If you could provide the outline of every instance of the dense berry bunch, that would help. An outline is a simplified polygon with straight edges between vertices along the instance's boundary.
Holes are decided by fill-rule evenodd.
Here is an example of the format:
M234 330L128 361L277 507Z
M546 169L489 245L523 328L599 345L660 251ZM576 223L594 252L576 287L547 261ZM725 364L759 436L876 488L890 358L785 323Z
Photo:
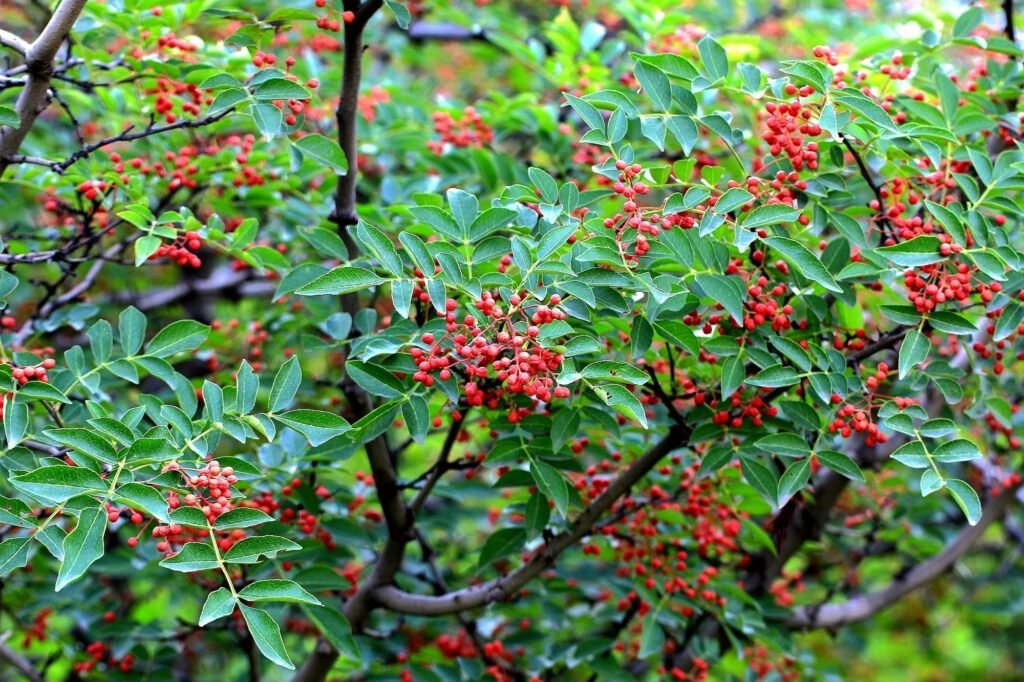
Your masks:
M488 395L482 384L488 379L497 379L507 393L525 395L542 402L570 395L567 388L555 385L554 377L561 365L564 348L557 345L545 346L541 338L544 325L565 318L565 313L557 307L562 297L553 294L546 305L531 298L527 293L510 295L507 309L489 292L485 292L475 303L475 307L484 317L482 323L473 315L458 316L458 303L453 299L447 299L445 312L439 313L445 320L445 335L440 338L429 332L422 335L421 340L429 349L414 347L410 352L418 367L413 379L427 386L433 385L436 377L444 382L450 379L456 371L466 378L465 397L468 405L483 405Z
M469 147L483 147L490 143L494 137L493 129L482 118L473 106L469 106L464 109L461 117L456 118L446 111L435 111L432 116L435 132L440 136L440 140L432 140L428 142L429 149L436 154L440 154L450 147L460 148Z
M202 237L197 232L191 231L179 235L172 243L161 245L150 257L151 261L162 258L169 258L175 261L178 265L198 268L203 264L197 253L203 246Z

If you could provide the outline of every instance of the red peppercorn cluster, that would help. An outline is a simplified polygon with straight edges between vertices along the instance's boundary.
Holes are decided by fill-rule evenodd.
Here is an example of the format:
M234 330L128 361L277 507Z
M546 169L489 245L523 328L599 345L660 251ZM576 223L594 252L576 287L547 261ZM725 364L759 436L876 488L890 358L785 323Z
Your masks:
M358 102L358 108L366 120L371 123L375 121L377 113L378 106L391 101L390 92L379 85L375 85L366 92L360 95Z
M343 23L350 23L354 22L356 17L354 11L348 11L338 12L331 7L328 7L328 0L315 0L315 7L322 9L327 9L326 13L318 17L316 21L316 26L321 29L333 32L340 32Z
M907 269L904 273L904 282L908 299L920 313L927 313L947 302L957 302L963 305L975 294L987 305L1002 289L1002 285L998 282L987 283L973 280L972 276L977 272L977 268L964 263L954 264L946 261L934 264Z
M202 248L202 237L196 232L190 231L180 235L169 244L161 245L148 259L155 260L162 258L169 258L173 260L180 266L185 267L199 268L202 264L201 260L195 252Z
M144 519L143 515L137 511L127 507L119 508L108 502L104 504L110 524L125 518L135 525L139 525L143 523Z
M186 83L162 77L157 79L156 86L152 89L144 92L150 95L155 95L153 106L156 113L162 116L167 123L174 123L179 119L174 109L179 108L182 113L195 116L199 114L201 105L212 103L212 97L208 97L195 83Z
M665 223L657 213L646 215L636 199L649 193L649 187L637 179L643 168L639 163L629 164L619 159L614 166L619 171L618 180L613 186L613 190L623 198L622 212L604 220L604 227L615 230L617 243L628 242L626 235L627 230L636 230L636 236L632 243L632 254L634 259L644 255L650 250L648 236L657 236Z
M47 607L39 610L34 617L32 624L25 629L21 642L22 648L26 649L35 641L43 642L49 638L49 625L48 621L53 612L52 608Z
M826 46L816 46L811 53L816 57L824 61L831 66L839 66L839 60L838 55L833 48Z
M44 382L48 382L47 370L55 368L56 363L55 359L48 358L33 366L14 367L11 372L13 377L19 384L23 385L33 380Z
M770 679L777 682L797 682L806 678L796 659L792 657L776 653L761 645L744 647L744 657L747 662L747 669L752 672L758 682Z
M86 660L75 662L73 666L75 672L81 674L93 672L101 665L105 664L108 671L118 670L124 673L131 672L134 666L134 655L129 652L122 657L117 657L107 645L99 641L93 641L85 647Z
M875 387L888 376L889 367L884 363L880 363L877 372L866 378L865 383L869 388L869 393L863 400L863 405L859 407L850 403L844 403L842 397L837 394L831 395L831 402L839 406L834 420L828 426L828 432L838 434L843 438L849 438L855 433L865 434L865 443L869 446L886 443L889 438L874 421L874 416L878 408L889 399L882 397L877 398L874 394ZM911 398L895 397L891 399L899 409L903 409L915 403Z
M676 29L671 33L652 38L649 42L650 51L654 53L691 54L697 54L697 44L706 34L706 30L697 24L688 23Z
M532 300L528 293L510 295L507 311L490 292L484 292L474 305L485 317L486 326L482 326L474 315L465 315L460 319L456 312L459 304L453 299L446 300L446 310L438 314L446 320L446 334L439 339L429 332L422 335L421 341L429 347L427 351L414 346L410 352L418 367L413 379L427 386L433 386L436 376L445 381L453 377L453 370L459 370L466 378L465 395L468 405L484 405L489 393L480 387L479 382L490 377L497 378L508 393L528 396L542 402L569 396L567 387L555 386L554 377L564 359L558 347L546 348L538 341L543 325L564 318L566 314L557 307L561 302L560 295L552 295L548 305ZM510 420L518 420L518 409L510 413Z
M92 180L85 180L77 186L77 191L85 198L92 201L98 200L102 198L109 188L108 183L104 181Z
M818 142L807 142L804 137L816 137L822 134L821 126L810 121L815 114L815 108L801 100L816 93L812 87L789 84L785 89L786 94L798 97L787 103L767 102L764 108L764 130L761 138L768 146L769 153L775 158L785 154L794 169L799 172L805 168L813 170L818 168Z
M485 122L473 106L466 106L460 118L455 118L447 111L435 111L432 116L435 133L439 135L441 139L428 141L428 147L434 154L442 154L447 148L483 147L491 142L494 137L493 129Z

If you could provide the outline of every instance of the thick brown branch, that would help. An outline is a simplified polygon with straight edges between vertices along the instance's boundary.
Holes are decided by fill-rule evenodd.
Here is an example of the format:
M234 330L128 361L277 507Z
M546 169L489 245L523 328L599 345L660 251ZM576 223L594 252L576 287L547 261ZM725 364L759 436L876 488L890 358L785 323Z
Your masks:
M394 612L428 616L443 615L457 613L509 598L555 562L559 555L589 533L605 512L665 457L669 452L685 445L691 432L690 427L677 425L613 481L604 492L572 522L570 528L558 534L528 562L516 570L502 577L440 596L411 594L391 585L378 588L373 596L378 603Z
M0 128L0 177L11 163L6 159L16 154L38 117L49 104L49 87L54 68L54 60L62 44L86 5L87 0L62 0L37 39L27 47L24 54L27 73L25 84L15 104L15 109L20 121L19 126Z
M0 30L0 46L8 48L16 52L24 57L27 53L30 47L29 43L18 36L6 30Z
M7 645L5 641L7 636L0 639L0 660L6 663L30 682L43 682L43 677L35 668L30 661L19 654Z
M788 621L788 625L795 628L834 628L865 619L886 608L910 593L926 585L944 573L971 548L993 522L1002 516L1017 494L1017 487L1010 487L1003 490L986 505L980 521L974 526L965 527L939 554L918 565L883 589L858 596L843 603L798 609Z

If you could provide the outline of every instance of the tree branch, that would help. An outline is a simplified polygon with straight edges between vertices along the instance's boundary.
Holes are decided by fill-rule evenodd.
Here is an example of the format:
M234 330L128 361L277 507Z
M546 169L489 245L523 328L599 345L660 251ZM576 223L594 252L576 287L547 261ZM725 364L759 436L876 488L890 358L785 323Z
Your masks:
M182 119L171 124L157 125L151 123L144 129L132 133L131 127L117 135L110 136L85 146L60 161L53 161L32 157L13 155L0 159L0 164L5 163L9 164L22 163L46 166L55 173L62 174L71 166L80 160L107 146L120 142L128 142L179 129L190 129L203 127L219 121L234 111L233 107L220 112L198 119Z
M12 667L18 672L27 680L31 682L44 682L44 678L35 668L30 661L16 652L6 644L6 640L11 634L6 632L0 639L0 661L4 661Z
M690 426L675 425L662 439L636 460L608 486L604 493L580 514L568 529L555 536L546 546L521 567L502 577L440 596L428 596L409 593L391 585L378 588L373 596L378 603L394 612L425 616L454 614L508 598L554 563L559 555L587 535L605 512L663 458L670 452L685 445L691 432Z
M358 173L357 148L358 110L358 100L362 73L363 31L369 19L383 5L383 0L369 0L359 6L355 21L345 24L343 67L340 101L335 114L338 128L338 143L346 157L348 169L346 173L339 178L335 194L335 207L330 218L337 226L350 252L350 257L354 257L357 248L348 233L347 227L358 223L356 208L356 189Z
M0 178L11 163L6 158L16 154L38 117L49 105L49 87L54 69L54 60L61 46L86 5L87 0L62 0L39 36L25 51L27 74L26 82L15 104L15 110L20 120L20 126L0 128Z
M15 34L5 30L0 30L0 46L8 48L25 57L30 47L29 43Z
M944 573L971 548L993 522L1003 515L1017 494L1018 487L1007 487L987 504L977 525L964 528L939 554L918 565L883 589L855 597L844 603L799 608L786 623L792 628L834 628L865 619L888 607L908 594L926 585Z

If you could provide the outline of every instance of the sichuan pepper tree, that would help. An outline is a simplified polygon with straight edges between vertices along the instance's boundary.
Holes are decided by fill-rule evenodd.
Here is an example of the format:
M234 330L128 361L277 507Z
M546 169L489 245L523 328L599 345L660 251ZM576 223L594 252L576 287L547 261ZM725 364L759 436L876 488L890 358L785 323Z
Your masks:
M908 606L924 591L974 636L973 657L901 648L892 666L924 675L936 659L965 678L1013 679L1017 523L1022 304L1020 57L1011 2L902 15L885 3L748 3L687 10L674 1L479 3L320 0L310 3L56 0L0 9L0 190L4 206L0 280L4 446L0 508L0 679L396 679L410 680L793 679L867 674L844 659L851 640L816 637L822 628L878 643L928 620ZM928 587L958 564L969 567L938 592ZM990 634L993 607L1009 630Z

